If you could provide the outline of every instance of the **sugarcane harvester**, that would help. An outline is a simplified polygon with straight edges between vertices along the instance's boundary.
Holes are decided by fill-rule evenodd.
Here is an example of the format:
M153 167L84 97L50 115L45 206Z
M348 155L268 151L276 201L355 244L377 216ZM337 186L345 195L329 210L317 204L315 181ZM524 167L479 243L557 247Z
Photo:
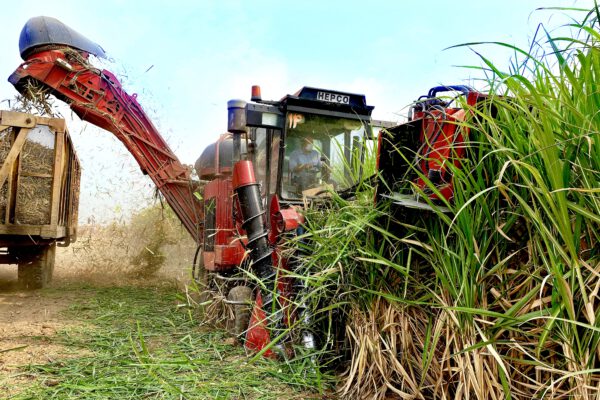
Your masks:
M89 56L105 57L104 49L54 18L37 17L29 20L21 32L20 51L24 61L8 79L21 93L34 83L67 103L80 118L113 133L134 157L143 172L149 176L202 251L198 256L201 269L216 276L229 279L245 267L259 278L260 285L250 289L247 283L230 287L230 292L241 292L253 302L252 312L239 317L238 331L245 333L246 347L256 350L264 349L282 329L302 317L297 313L283 311L299 288L298 283L282 277L282 272L294 264L278 251L282 238L302 230L303 216L301 210L308 200L321 200L330 190L343 191L353 188L357 179L350 171L351 166L362 163L363 139L371 137L370 117L373 107L368 105L363 95L306 87L275 102L261 99L260 87L253 87L251 102L233 100L228 103L228 132L203 152L196 164L196 170L203 184L202 198L196 195L190 169L180 163L133 95L127 94L113 73L93 67ZM305 345L312 346L313 337L307 334L302 337Z

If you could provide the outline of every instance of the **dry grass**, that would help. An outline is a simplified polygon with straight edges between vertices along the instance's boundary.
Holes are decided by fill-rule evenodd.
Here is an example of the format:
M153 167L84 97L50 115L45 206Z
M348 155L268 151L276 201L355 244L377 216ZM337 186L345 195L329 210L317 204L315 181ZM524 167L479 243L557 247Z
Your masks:
M60 112L58 112L54 103L54 99L51 95L51 90L43 85L43 84L36 81L30 80L25 85L22 93L15 96L14 100L9 101L9 106L12 111L15 111L50 117L61 118Z
M27 139L22 149L19 157L20 169L16 202L15 222L23 224L41 225L50 223L50 208L54 159L54 149ZM10 130L6 130L0 141L0 160L4 160L11 148L10 137ZM4 183L0 192L0 219L5 217L7 201L6 196L8 182Z
M50 206L52 194L52 178L22 176L19 181L19 186L17 193L15 216L15 222L19 224L41 225L50 224L50 217L51 211Z
M421 307L402 306L379 298L368 310L361 310L357 307L352 308L347 327L348 342L351 350L351 362L342 376L339 392L344 399L386 399L390 396L407 399L507 399L502 376L510 387L510 397L514 399L550 398L555 399L596 399L600 385L600 375L591 373L586 366L576 363L572 349L564 342L551 342L546 345L545 353L542 357L536 356L536 343L532 343L526 332L521 335L513 334L501 341L489 342L495 338L486 337L483 331L490 321L477 320L471 328L461 327L455 313L446 311L428 312Z
M159 281L171 281L182 285L189 281L190 272L195 244L181 225L173 216L171 211L156 205L135 215L129 224L114 222L108 225L85 225L79 227L77 241L57 253L57 268L68 270L69 279L90 279L97 283L113 284L153 282Z
M233 306L228 302L227 295L230 286L227 282L211 277L210 284L205 286L201 283L195 282L185 286L186 297L188 304L198 311L200 323L210 328L216 328L220 329L231 330L234 317L234 311Z

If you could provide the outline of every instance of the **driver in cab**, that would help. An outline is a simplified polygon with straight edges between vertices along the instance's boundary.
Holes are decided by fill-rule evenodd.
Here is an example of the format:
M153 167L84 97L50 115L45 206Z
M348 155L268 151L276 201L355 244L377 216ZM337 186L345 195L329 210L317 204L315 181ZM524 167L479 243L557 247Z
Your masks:
M299 193L300 191L316 186L318 182L318 176L321 166L320 154L314 149L313 142L313 138L307 137L302 140L302 144L301 148L294 150L290 156L289 167L292 174L292 181L298 188Z

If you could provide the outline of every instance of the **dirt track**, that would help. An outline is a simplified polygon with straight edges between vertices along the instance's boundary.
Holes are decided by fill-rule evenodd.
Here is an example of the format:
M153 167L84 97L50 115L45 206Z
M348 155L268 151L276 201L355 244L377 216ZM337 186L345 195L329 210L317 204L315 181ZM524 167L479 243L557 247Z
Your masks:
M84 287L104 287L130 285L135 286L159 286L167 284L172 285L174 281L181 283L186 272L173 270L176 266L170 266L153 278L138 278L122 268L112 268L108 272L83 266L73 260L71 249L59 249L53 281L42 291L26 291L19 288L17 282L17 265L0 265L0 388L1 398L9 397L33 379L20 371L20 367L35 364L42 364L81 355L81 350L74 350L56 343L51 339L58 331L77 326L78 322L64 316L63 311L90 294Z
M75 321L67 321L60 315L61 311L67 308L78 295L77 291L52 291L50 295L36 291L23 291L18 289L17 285L16 266L1 265L0 270L0 390L9 396L17 392L17 388L27 384L30 378L25 375L18 373L18 368L26 365L51 362L58 357L64 358L69 356L69 350L60 345L51 343L50 339L56 332L70 324L75 324ZM52 286L59 286L62 282L58 280Z

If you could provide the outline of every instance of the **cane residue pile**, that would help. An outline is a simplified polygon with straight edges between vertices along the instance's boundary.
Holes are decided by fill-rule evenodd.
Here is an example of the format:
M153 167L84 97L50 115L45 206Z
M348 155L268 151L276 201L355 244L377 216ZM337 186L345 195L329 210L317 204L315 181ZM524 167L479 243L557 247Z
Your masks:
M15 223L37 225L50 224L50 210L54 156L54 133L44 126L40 126L31 130L15 164L18 169L17 174L10 174L0 190L0 221L4 222L6 217L6 209L9 199L7 199L8 185L12 182L13 188L17 187L15 207ZM9 128L0 133L0 160L5 160L12 146L16 129Z

